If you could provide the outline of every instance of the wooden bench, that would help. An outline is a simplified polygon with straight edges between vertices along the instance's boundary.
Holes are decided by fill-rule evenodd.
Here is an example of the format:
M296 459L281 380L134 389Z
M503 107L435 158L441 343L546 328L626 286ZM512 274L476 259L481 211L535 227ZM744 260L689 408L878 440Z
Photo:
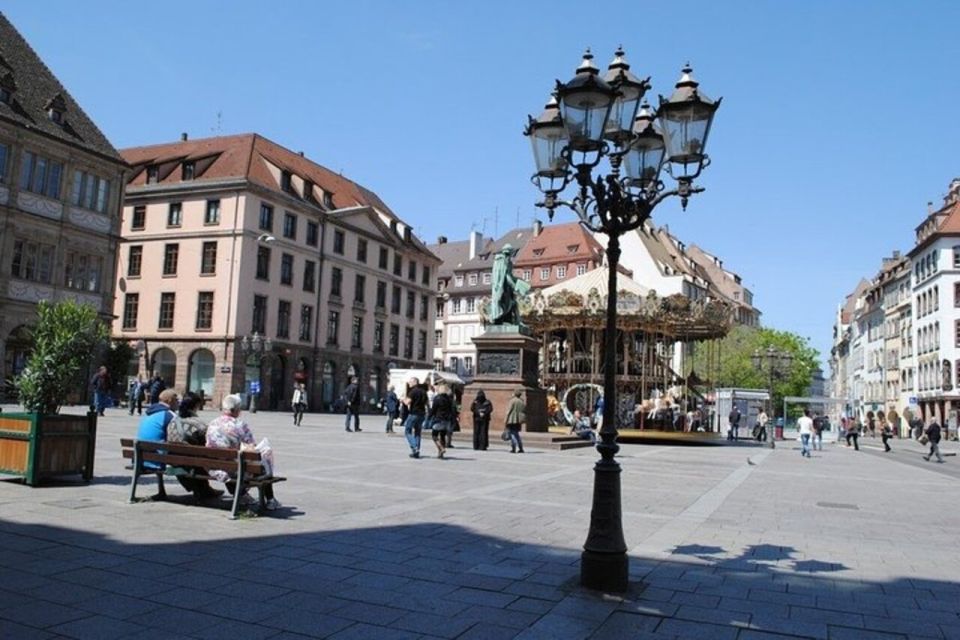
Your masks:
M268 475L259 452L215 448L185 444L128 439L121 439L122 456L132 461L133 476L129 502L135 502L137 485L141 476L150 474L157 476L158 492L154 499L166 499L164 474L206 480L214 479L209 474L214 470L226 471L236 483L230 519L236 519L240 503L240 498L250 486L258 488L260 512L265 511L265 498L261 487L286 480L286 478ZM145 463L153 463L160 466L156 467Z

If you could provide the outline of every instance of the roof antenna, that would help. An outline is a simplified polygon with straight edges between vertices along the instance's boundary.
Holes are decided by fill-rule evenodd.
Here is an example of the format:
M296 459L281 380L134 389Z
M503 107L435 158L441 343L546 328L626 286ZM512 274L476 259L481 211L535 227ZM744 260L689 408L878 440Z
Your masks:
M222 131L222 111L218 110L216 113L216 125L212 130L215 134L219 136Z
M499 205L495 206L494 221L494 235L495 237L499 235L498 232L499 217L498 214L498 206Z

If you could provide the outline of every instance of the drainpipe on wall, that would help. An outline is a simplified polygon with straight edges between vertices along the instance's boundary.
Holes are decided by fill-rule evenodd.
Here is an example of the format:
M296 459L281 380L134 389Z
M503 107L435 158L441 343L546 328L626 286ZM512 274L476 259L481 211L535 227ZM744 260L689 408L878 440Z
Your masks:
M231 240L231 246L230 267L228 289L227 314L224 337L224 363L229 363L230 341L230 326L232 306L232 293L234 286L234 272L236 252L237 234L237 225L239 209L240 191L235 191L235 204ZM219 406L222 399L222 395L217 401L217 406ZM235 374L232 370L231 365L231 381Z

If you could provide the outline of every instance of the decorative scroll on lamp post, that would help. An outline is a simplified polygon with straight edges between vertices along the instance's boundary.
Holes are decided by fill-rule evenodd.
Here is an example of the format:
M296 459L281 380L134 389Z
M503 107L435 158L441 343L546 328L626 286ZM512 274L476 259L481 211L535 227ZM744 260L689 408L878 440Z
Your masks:
M720 103L703 95L687 64L669 99L661 98L655 111L643 99L651 84L633 74L620 47L602 78L588 48L573 79L565 83L557 82L553 96L537 119L531 116L524 132L531 140L536 168L532 181L545 196L537 205L547 209L550 220L559 206L571 209L587 229L607 236L608 293L606 316L603 424L598 448L601 458L596 464L590 528L581 558L581 584L589 588L614 592L626 591L628 584L628 562L622 526L620 467L614 458L619 449L617 444L615 368L610 363L616 362L616 282L622 234L638 229L650 218L653 208L668 197L679 196L684 210L690 196L704 190L692 183L709 164L705 149L713 118ZM660 175L664 170L677 184L667 190ZM573 182L574 192L572 200L562 200L561 195ZM605 160L610 168L604 173L600 163Z

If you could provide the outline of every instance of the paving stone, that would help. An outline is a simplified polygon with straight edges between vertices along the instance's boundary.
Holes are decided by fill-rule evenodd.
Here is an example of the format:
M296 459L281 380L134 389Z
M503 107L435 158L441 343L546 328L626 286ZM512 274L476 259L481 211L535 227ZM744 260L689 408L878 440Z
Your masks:
M20 640L50 640L55 637L53 633L34 627L19 624L10 620L0 619L0 638L6 638Z
M404 630L447 638L455 638L477 623L473 620L464 620L453 617L442 616L418 612L408 613L396 621L392 626Z
M636 638L642 634L655 631L663 619L659 617L628 613L619 611L610 615L597 630L593 637L600 638Z
M795 619L785 618L760 614L753 614L749 624L750 629L823 640L828 637L828 628L825 622L808 622Z
M559 615L548 614L526 629L522 631L516 636L517 640L555 640L560 637L569 640L576 640L590 637L600 626L599 622Z
M457 640L509 640L517 636L517 629L481 622L479 622L457 637Z
M507 610L479 605L474 605L457 613L456 618L466 620L473 620L477 622L493 623L497 625L512 628L516 630L521 630L533 624L540 618L541 614L512 610Z
M688 640L734 640L741 630L731 626L723 626L683 620L669 619L664 619L655 631L657 636L678 636Z
M689 605L681 605L673 617L677 619L709 623L732 626L748 626L752 615L748 613L700 607Z
M61 624L50 628L50 631L67 637L85 640L113 640L134 634L141 629L140 625L121 621L103 616L97 615Z
M397 608L367 603L350 602L330 612L335 616L358 622L364 622L383 627L388 626L408 613L404 610Z
M854 629L846 627L840 627L831 625L829 628L829 640L906 640L903 634L890 633L861 629Z
M47 628L90 616L89 612L81 609L37 600L32 602L13 607L0 610L0 619L7 620L28 626L40 628Z
M516 595L499 593L500 592L468 588L460 588L443 596L445 599L472 604L478 604L493 607L503 608L507 606L512 602L518 599Z
M422 637L419 633L361 623L356 623L330 636L330 640L371 640L375 639L390 640L417 640ZM276 636L272 636L269 640L295 640L294 634L284 633ZM308 636L296 635L296 639L303 640Z

